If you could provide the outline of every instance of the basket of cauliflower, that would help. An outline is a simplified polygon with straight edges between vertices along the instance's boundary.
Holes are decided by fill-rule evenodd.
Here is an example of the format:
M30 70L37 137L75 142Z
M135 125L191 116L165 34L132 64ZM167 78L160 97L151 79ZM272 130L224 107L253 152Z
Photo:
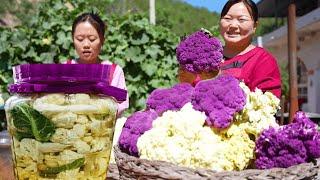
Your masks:
M208 32L201 30L189 36L182 41L177 48L177 58L182 70L194 73L200 74L200 79L194 81L191 73L183 73L179 81L184 83L177 84L170 88L154 90L147 99L145 110L136 112L127 118L123 126L115 151L115 156L121 179L228 179L302 179L306 178L315 179L320 178L320 151L320 134L317 130L317 126L302 112L298 112L292 124L280 126L276 123L275 115L279 108L279 99L270 92L263 92L259 89L252 91L242 82L229 75L218 75L214 73L209 76L202 75L214 71L219 71L219 66L222 60L222 47L218 39L214 38Z
M312 178L319 178L320 159L320 134L317 130L317 126L302 112L297 112L293 124L281 126L277 124L274 116L279 107L279 100L270 92L263 92L257 89L253 92L243 83L230 76L223 75L211 80L200 81L194 88L188 84L183 83L167 89L158 89L152 92L147 100L147 109L133 114L126 120L119 138L118 145L115 149L116 160L122 179L137 179L141 178L154 179L189 179L208 178L225 179L242 178L257 179L261 178L280 179L288 177L295 179Z

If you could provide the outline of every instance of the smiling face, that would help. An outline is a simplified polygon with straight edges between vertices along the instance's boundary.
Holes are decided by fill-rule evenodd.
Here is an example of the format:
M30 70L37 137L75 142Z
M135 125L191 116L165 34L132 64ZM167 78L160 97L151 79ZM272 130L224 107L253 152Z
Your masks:
M74 44L76 51L79 56L79 62L88 64L91 63L98 63L99 59L98 58L99 53L100 53L103 42L103 40L99 35L96 29L87 21L77 24L77 25L74 32L73 39Z
M251 44L251 40L253 35L254 35L256 28L256 24L246 6L241 2L240 2L231 6L228 12L222 17L221 16L220 25L220 32L222 36L225 41L226 46L246 46L250 44Z

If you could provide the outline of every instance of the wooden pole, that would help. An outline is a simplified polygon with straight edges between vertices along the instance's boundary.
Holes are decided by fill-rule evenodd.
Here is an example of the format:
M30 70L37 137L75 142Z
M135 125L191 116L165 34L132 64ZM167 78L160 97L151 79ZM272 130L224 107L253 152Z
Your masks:
M298 111L298 95L297 74L297 42L296 21L296 7L295 2L296 1L292 0L291 1L288 8L288 50L289 64L289 68L290 98L289 119L289 123L291 123L293 119L295 112Z
M278 0L276 0L274 1L275 5L275 25L277 29L278 27L278 4L279 6Z
M155 0L149 0L149 18L150 24L151 24L155 25L156 23L155 7Z
M285 123L284 118L285 102L285 96L283 95L282 94L280 102L281 106L280 104L281 107L280 112L280 120L279 124L282 125L286 124Z

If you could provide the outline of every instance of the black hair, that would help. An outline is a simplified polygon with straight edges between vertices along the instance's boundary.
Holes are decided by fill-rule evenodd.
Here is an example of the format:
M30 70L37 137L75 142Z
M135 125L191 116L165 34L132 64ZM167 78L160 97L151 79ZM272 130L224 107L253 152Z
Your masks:
M259 21L258 20L259 13L258 15L258 9L255 3L251 0L228 0L228 1L224 6L221 13L220 18L221 18L227 14L229 10L233 5L241 2L244 3L244 4L247 8L250 14L254 21L255 22Z
M105 24L97 13L91 12L87 13L84 13L78 16L74 21L72 27L72 37L73 37L76 27L79 23L84 22L88 22L95 28L99 35L101 39L104 39L104 37L106 26Z

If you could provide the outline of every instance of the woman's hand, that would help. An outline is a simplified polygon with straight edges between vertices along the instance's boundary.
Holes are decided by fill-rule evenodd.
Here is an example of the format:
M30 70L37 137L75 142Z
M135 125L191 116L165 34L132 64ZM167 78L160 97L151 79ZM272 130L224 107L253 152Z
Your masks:
M199 73L192 73L186 70L181 67L179 67L178 74L178 78L179 82L184 83L182 82L192 84L194 86L200 81L202 80L211 79L215 77L219 74L220 71L219 70L206 72L204 71L203 71Z

